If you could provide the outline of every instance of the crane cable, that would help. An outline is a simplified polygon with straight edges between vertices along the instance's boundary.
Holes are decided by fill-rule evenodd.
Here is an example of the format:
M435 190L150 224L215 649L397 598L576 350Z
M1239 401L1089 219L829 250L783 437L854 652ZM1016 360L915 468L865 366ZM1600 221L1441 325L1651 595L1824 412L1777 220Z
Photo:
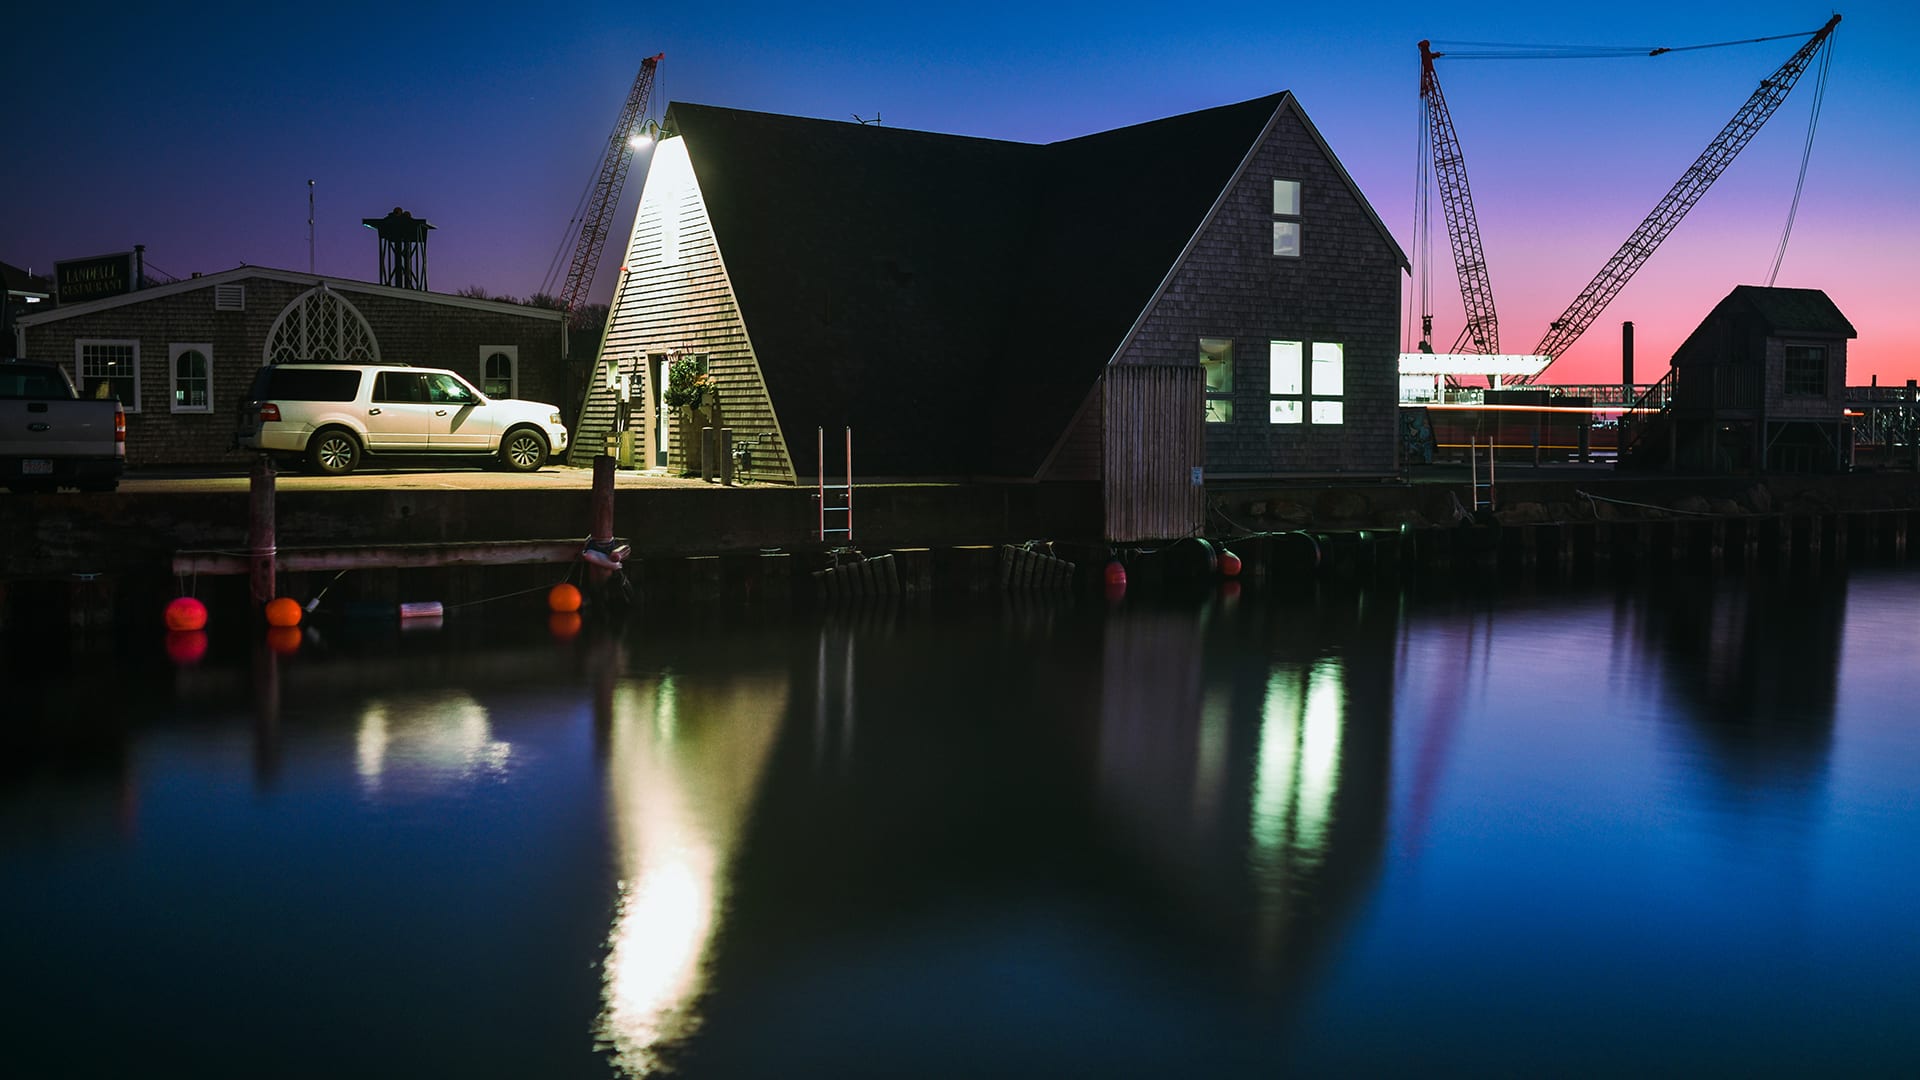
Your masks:
M1819 70L1814 88L1813 101L1797 179L1787 218L1767 281L1769 289L1774 286L1785 255L1806 178L1832 57L1833 45L1830 39L1821 53Z
M1640 56L1654 57L1670 53L1761 43L1778 40L1810 37L1818 30L1774 35L1729 41L1672 47L1572 45L1560 46L1481 42L1448 42L1435 40L1431 43L1436 53L1444 51L1449 58L1459 60L1490 59L1601 59Z
M1411 261L1419 280L1417 300L1421 317L1418 342L1429 343L1427 327L1432 315L1431 224L1431 154L1426 102L1422 99L1416 109L1417 124L1413 243L1414 251ZM1412 334L1414 325L1412 309L1416 301L1415 290L1410 290L1407 299L1409 311L1405 326L1407 334ZM1412 342L1403 337L1403 351L1413 352Z

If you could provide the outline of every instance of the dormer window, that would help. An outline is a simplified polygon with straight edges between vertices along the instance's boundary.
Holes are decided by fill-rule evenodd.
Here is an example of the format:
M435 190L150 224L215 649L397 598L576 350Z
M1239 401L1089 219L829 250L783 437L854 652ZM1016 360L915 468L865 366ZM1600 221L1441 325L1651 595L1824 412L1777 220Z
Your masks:
M1299 180L1274 179L1273 184L1273 252L1275 256L1296 258L1301 255L1301 185Z

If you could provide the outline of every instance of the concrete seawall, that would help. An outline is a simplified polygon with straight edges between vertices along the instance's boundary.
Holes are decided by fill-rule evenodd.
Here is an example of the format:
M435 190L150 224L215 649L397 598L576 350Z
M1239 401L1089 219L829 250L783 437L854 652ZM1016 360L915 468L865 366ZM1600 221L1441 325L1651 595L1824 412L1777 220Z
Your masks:
M640 603L728 601L785 604L880 592L978 592L1009 588L1098 590L1106 562L1118 556L1137 588L1214 572L1207 549L1233 548L1248 584L1307 575L1397 577L1484 570L1511 579L1696 569L1817 568L1858 560L1904 560L1920 508L1920 478L1908 473L1812 477L1630 478L1596 473L1502 480L1495 511L1470 513L1471 487L1444 475L1372 484L1219 485L1209 489L1211 540L1115 550L1098 538L1099 496L1092 486L976 485L877 485L858 489L853 552L813 540L816 514L810 488L620 490L615 501L615 533L634 546L627 577ZM246 553L247 493L183 492L0 497L0 539L7 556L0 580L0 632L53 622L78 627L155 622L167 599L187 592L245 618L250 606L244 577L178 577L171 566L181 551ZM579 490L369 489L281 492L276 502L278 550L582 540L588 529L588 496ZM281 593L336 608L440 600L451 610L544 609L543 591L577 567L549 564L281 573ZM1075 570L1009 571L1006 550L1034 544ZM885 576L858 574L852 563L890 554Z

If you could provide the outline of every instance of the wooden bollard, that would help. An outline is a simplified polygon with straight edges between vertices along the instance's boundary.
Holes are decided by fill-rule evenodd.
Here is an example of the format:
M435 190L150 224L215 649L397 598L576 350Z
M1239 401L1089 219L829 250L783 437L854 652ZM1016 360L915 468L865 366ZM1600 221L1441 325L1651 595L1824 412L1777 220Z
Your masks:
M612 546L614 519L615 473L616 461L612 456L601 454L593 459L589 537L589 544L603 552ZM591 584L602 584L610 577L612 570L589 564L588 579Z
M256 458L250 472L248 542L250 566L250 595L257 611L276 596L276 579L275 472L271 459L264 453Z

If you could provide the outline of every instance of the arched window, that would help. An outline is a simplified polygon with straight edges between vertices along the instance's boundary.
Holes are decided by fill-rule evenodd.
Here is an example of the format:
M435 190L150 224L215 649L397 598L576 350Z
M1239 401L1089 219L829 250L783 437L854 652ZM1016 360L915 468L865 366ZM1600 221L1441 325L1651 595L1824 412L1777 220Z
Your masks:
M281 312L269 334L263 361L268 364L296 361L372 363L380 360L377 343L367 321L352 304L323 284L299 296Z
M517 346L482 346L481 351L483 392L490 397L503 398L515 398L517 391Z
M210 365L211 346L206 344L177 344L170 347L172 367L171 376L171 411L177 413L212 412Z

